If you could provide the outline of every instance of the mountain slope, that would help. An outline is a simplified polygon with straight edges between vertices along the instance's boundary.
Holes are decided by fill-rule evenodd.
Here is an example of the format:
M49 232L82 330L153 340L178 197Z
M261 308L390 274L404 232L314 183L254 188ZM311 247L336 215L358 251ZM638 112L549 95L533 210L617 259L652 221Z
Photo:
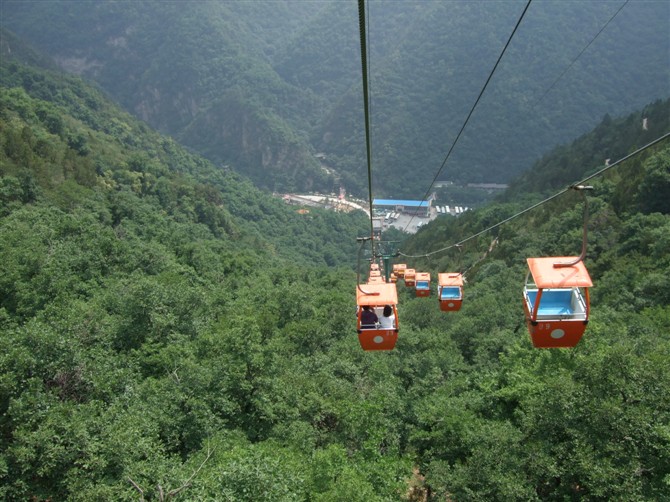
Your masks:
M242 248L244 239L255 239L265 247L273 247L285 258L321 262L323 255L312 250L314 238L321 240L322 251L333 245L328 265L352 263L355 255L355 236L365 229L365 215L342 215L316 210L308 217L310 225L282 202L252 187L249 182L228 170L217 169L201 158L187 153L172 140L153 133L143 124L116 109L103 95L80 80L29 68L3 59L0 81L3 87L3 111L12 125L7 131L6 147L16 142L29 144L29 150L20 145L7 156L3 168L7 174L25 176L40 187L57 192L73 181L94 190L129 189L132 198L148 199L179 220L183 218L208 225L214 234L235 236ZM341 230L349 235L342 246ZM34 171L28 176L26 167Z
M666 59L670 44L665 28L651 26L670 15L669 6L658 3L630 4L607 27L579 59L575 59L615 12L612 4L582 3L578 9L568 10L559 1L532 4L439 178L460 182L507 182L530 167L541 154L558 144L569 141L596 125L606 113L619 115L641 107L659 97L667 98L670 81ZM378 184L386 193L423 195L445 158L514 27L524 5L507 2L480 3L442 2L415 8L413 4L397 3L391 7L370 5L371 84L373 145ZM350 149L350 130L362 131L361 119L350 111L360 100L354 91L338 104L320 134L321 149L344 157ZM343 170L354 169L349 160L342 159ZM385 47L375 59L375 42Z
M304 139L286 123L286 118L299 117L282 111L293 106L303 109L314 108L313 104L277 77L252 43L239 39L244 34L225 4L196 2L188 6L189 16L184 16L184 5L147 2L123 6L106 2L88 4L81 12L82 4L63 2L48 6L56 9L47 29L41 32L38 41L63 68L94 78L121 104L154 127L178 137L187 144L199 146L203 137L208 138L205 150L216 163L231 163L253 176L255 171L264 173L253 177L257 183L267 188L275 188L266 181L276 179L281 189L311 186L316 178L321 186L332 186L332 182L323 181L324 176ZM248 144L251 135L260 143L264 137L277 136L280 141L267 144ZM23 5L23 14L33 16L29 6ZM71 37L61 37L60 32L69 32ZM41 21L30 16L32 25ZM51 39L58 39L60 43L50 44ZM248 41L255 38L247 33ZM84 34L91 27L95 31ZM75 19L76 25L67 25ZM275 172L268 177L267 170ZM82 41L87 47L78 46Z
M356 9L331 2L200 2L192 3L136 2L130 5L107 2L51 2L43 4L3 1L3 25L26 37L70 70L95 78L118 102L151 124L207 155L218 165L224 163L251 176L257 185L278 190L320 188L330 190L340 180L350 192L365 193L361 84ZM666 26L670 7L664 2L629 2L615 18L619 5L586 2L571 10L561 2L533 3L440 178L460 181L508 181L526 169L549 148L571 140L597 124L605 114L621 115L667 95L670 77L666 59L670 44ZM522 10L523 3L436 2L421 4L368 2L375 190L387 195L422 197L445 157ZM312 156L317 152L326 154L324 170Z
M620 118L605 117L601 123L590 132L576 139L570 145L562 145L544 155L531 169L514 180L504 195L505 201L520 197L523 193L544 192L559 189L586 177L653 141L670 132L670 100L658 101L646 106L639 111Z

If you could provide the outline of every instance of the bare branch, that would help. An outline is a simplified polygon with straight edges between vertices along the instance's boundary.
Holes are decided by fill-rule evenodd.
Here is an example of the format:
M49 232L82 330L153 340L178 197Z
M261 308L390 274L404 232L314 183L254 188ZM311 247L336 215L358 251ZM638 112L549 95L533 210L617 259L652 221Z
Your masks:
M140 502L144 502L144 496L143 498L144 493L143 489L133 480L131 479L133 478L128 477L128 481L133 485L135 489L137 489L140 494Z
M192 474L181 487L169 491L167 495L169 499L174 496L184 489L190 487L191 483L194 478L200 471L204 466L207 461L212 457L213 451L208 448L206 457L200 465Z

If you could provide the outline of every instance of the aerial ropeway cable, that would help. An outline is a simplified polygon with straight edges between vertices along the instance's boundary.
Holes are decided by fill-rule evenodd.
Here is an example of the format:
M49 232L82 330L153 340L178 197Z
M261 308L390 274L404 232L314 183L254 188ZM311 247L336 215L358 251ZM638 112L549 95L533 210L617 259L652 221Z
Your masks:
M532 0L529 0L527 3L497 61L490 73L479 95L471 109L449 150L446 156L433 179L424 196L422 202L426 200L432 188L446 165L446 164L480 100L500 62L517 30L529 7ZM554 87L560 80L595 41L629 2L629 0L625 0L619 8L592 38L557 78L553 82L536 102L533 106L537 106ZM412 217L404 229L406 231L412 223L413 219Z
M625 0L625 1L596 34L584 47L565 69L563 71L552 83L535 103L532 108L537 106L562 78L595 41L614 19L623 9L628 4L629 0Z
M372 174L370 129L369 94L366 31L365 6L364 0L358 0L361 54L366 148L370 221L370 238L359 238L361 245L359 249L357 275L360 270L360 256L363 246L368 239L371 244L371 262L366 283L362 286L358 276L356 293L357 303L357 330L360 346L367 351L375 351L392 350L395 346L398 337L399 327L399 321L397 309L398 297L395 283L386 281L378 263L374 263L375 255L375 244L373 215Z
M455 243L437 250L422 254L414 255L409 255L399 251L397 255L409 258L424 258L447 251L455 247L463 246L461 245L507 223L512 220L557 198L570 190L576 186L583 185L592 179L598 176L624 162L638 155L653 146L670 137L670 132L665 134L616 161L583 179L574 183L537 203L536 203L489 227Z
M441 310L447 312L460 310L463 299L464 272L448 272L446 273L438 273L438 285L437 292L439 305ZM474 112L520 25L530 5L532 0L528 1L499 56L495 64L491 70L480 92L442 163L422 199L421 204L426 200L433 186L440 175ZM402 278L406 286L415 287L417 296L430 296L430 274L417 272L413 269L409 269L404 265L398 269L398 276ZM405 232L413 220L414 216L408 221ZM414 257L399 252L399 256ZM455 247L460 247L460 243L448 248ZM426 286L426 278L428 283Z
M372 250L374 256L374 236L373 213L372 174L371 142L370 133L369 89L368 77L366 24L365 9L365 0L359 0L358 4L359 10L359 25L362 73L363 95L364 114L367 169L369 206L370 226L370 234Z
M588 200L585 193L593 188L585 183L664 140L670 138L670 131L653 141L553 195L457 243L426 254L413 256L398 252L400 256L415 258L424 258L455 247L460 247L464 243L506 223L556 198L569 190L575 190L582 196L584 205L582 246L580 256L527 257L528 270L523 295L523 308L526 323L532 344L536 348L571 348L576 346L585 332L591 311L589 291L593 284L584 262L586 256L588 228ZM462 302L462 282L463 274L438 274L438 296L441 310L448 311L459 310ZM407 264L402 264L402 271L407 277Z
M463 132L474 112L495 72L499 65L504 55L519 27L530 5L532 0L528 1L517 22L484 84L480 92L457 135L446 155L443 161L421 201L422 203L426 201L431 190L440 175L453 151ZM404 230L405 232L413 220L414 215L409 221Z

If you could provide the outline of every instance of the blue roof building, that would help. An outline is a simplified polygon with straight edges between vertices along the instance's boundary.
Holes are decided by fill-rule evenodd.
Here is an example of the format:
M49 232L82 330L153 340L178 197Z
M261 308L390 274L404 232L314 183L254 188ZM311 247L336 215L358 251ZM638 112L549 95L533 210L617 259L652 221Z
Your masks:
M395 211L418 215L429 215L432 200L425 201L411 200L381 199L373 199L373 208L382 209L391 209Z

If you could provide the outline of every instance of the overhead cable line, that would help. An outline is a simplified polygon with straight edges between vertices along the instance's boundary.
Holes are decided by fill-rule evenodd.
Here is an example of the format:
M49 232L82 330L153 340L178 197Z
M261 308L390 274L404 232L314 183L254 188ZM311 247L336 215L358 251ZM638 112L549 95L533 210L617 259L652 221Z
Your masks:
M621 11L627 4L630 0L626 0L591 40L572 61L568 66L554 81L538 100L537 100L533 106L533 108L539 104L544 98L554 87L557 83L570 69L575 63L583 54L593 43L598 37Z
M582 185L588 181L614 167L639 154L645 150L670 137L670 131L662 136L611 164L589 176L579 181L572 184L553 195L513 215L452 245L425 254L417 255L409 255L399 252L399 255L409 258L425 258L448 250L452 248L457 247L494 229L544 204L556 198L565 193L574 187Z
M366 25L365 10L365 0L358 0L359 20L360 40L362 71L363 93L364 106L366 149L368 182L369 211L370 213L370 238L374 256L374 236L373 213L372 176L371 149L370 128L369 93L367 58Z
M528 0L528 1L515 26L487 79L470 111L447 154L421 201L421 203L425 202L432 188L445 166L450 156L462 134L479 102L494 74L500 62L512 40L530 5L532 0ZM404 230L405 232L415 217L413 216L409 221Z

